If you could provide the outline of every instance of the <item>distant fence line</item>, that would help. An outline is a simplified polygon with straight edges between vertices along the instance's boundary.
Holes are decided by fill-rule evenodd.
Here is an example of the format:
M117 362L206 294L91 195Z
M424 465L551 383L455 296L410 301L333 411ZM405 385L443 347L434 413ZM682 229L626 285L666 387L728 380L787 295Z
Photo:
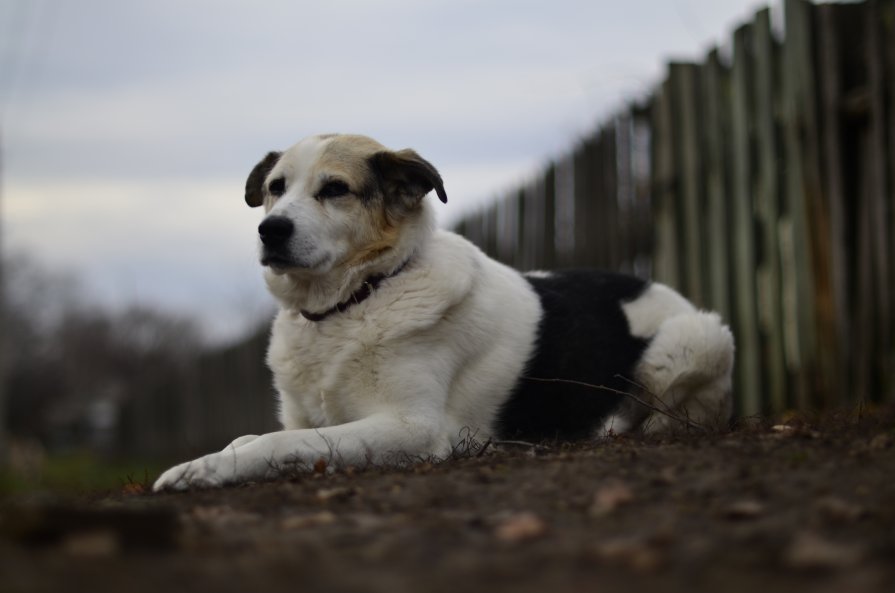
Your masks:
M542 175L484 210L459 222L455 228L496 258L521 269L590 266L633 272L675 286L700 306L717 310L730 322L737 338L736 395L740 414L749 415L895 399L895 4L895 0L871 0L858 4L812 4L805 0L784 0L785 32L774 32L768 8L735 31L729 59L714 49L701 64L672 63L664 81L645 102L630 106L545 169Z

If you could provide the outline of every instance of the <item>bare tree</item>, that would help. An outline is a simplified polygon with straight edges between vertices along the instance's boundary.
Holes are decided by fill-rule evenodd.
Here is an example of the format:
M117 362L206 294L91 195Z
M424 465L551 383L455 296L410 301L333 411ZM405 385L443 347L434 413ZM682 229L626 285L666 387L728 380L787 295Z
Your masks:
M5 314L6 310L4 300L5 289L3 261L4 263L3 242L3 221L0 217L0 467L4 466L8 459L6 428L6 380L7 372L6 341L2 339L6 331ZM0 129L0 215L2 215L3 207L3 158L2 129Z
M3 332L0 341L6 366L6 429L10 438L42 444L50 453L83 447L104 455L175 458L225 444L236 434L273 430L275 413L270 375L264 363L268 323L240 342L218 346L203 341L198 326L188 317L143 306L116 309L104 308L91 301L75 277L64 271L46 269L41 263L21 254L6 255L3 264L7 282L2 297Z

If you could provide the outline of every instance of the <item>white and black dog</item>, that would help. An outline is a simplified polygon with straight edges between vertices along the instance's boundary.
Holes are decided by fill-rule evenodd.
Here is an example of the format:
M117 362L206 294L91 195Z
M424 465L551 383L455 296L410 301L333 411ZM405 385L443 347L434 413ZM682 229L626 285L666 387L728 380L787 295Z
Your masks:
M323 135L306 138L285 152L270 152L248 175L245 198L251 207L263 206L267 214L259 226L260 257L269 289L279 302L267 357L279 395L281 432L239 437L223 450L170 469L155 482L155 490L215 486L270 478L324 461L328 467L391 463L414 458L445 458L471 433L481 442L490 438L532 441L579 439L636 429L648 432L667 430L684 420L703 425L727 422L731 413L732 335L716 314L697 311L687 300L666 286L622 275L585 271L519 273L489 258L463 237L435 228L432 202L423 199L432 189L443 203L447 199L440 174L413 150L391 151L370 138L350 135Z

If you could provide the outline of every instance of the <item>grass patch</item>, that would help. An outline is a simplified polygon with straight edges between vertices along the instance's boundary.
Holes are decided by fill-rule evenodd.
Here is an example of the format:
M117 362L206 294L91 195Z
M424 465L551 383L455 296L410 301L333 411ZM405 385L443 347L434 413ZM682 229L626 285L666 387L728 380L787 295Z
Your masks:
M74 494L99 493L126 490L137 492L143 491L149 487L153 478L157 476L164 467L159 462L146 462L135 460L106 460L87 453L78 453L51 457L42 461L39 467L32 467L25 470L17 470L9 468L0 468L0 497L4 496L34 493Z

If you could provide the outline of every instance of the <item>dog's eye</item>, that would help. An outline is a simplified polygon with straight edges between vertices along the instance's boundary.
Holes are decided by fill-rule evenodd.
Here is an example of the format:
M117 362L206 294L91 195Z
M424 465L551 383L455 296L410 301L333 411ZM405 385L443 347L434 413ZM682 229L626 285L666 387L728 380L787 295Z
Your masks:
M324 184L318 192L316 197L320 199L333 198L345 195L350 191L348 186L345 182L338 180L331 180Z
M272 180L269 184L268 189L270 194L276 197L282 196L285 191L285 179L282 177Z

